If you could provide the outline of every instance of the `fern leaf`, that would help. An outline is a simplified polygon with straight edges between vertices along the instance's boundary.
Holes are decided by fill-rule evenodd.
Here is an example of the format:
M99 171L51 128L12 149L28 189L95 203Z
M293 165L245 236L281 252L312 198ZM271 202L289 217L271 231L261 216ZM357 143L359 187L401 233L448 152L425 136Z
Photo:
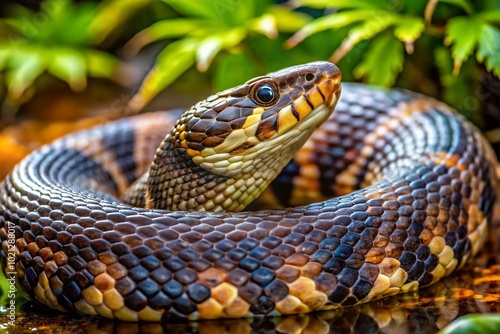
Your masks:
M481 31L478 50L476 56L478 61L483 62L488 70L488 71L493 72L496 76L500 78L500 30L492 25L486 24L482 27Z
M362 61L354 70L354 75L359 78L365 78L368 83L372 84L376 84L384 86L390 86L394 83L398 73L402 70L404 59L404 49L402 43L397 39L390 35L383 35L385 36L380 36L373 40L368 51Z
M462 63L465 62L472 53L479 39L482 26L484 22L474 17L455 17L457 18L450 19L445 32L445 44L451 44L452 54L454 61L454 74L456 75L460 70Z

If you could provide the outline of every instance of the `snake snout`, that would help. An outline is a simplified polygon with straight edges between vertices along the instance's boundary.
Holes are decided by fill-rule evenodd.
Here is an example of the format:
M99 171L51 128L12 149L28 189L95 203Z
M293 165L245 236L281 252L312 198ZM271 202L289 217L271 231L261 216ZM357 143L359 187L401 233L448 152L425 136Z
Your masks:
M324 72L327 77L332 77L330 78L336 77L340 77L341 72L339 68L334 64L329 62L323 61L319 61L321 62L316 62L312 63L313 65L318 67L320 70Z
M339 99L341 91L341 74L340 70L337 66L332 63L323 61L313 63L317 68L322 77L322 81L318 83L318 88L324 96L324 104L328 107L334 107Z
M340 96L341 88L341 73L337 66L328 62L315 62L309 64L303 65L303 68L298 68L297 72L304 72L298 76L304 78L306 82L301 85L304 87L304 93L300 95L291 103L290 108L294 115L298 115L300 122L298 126L301 131L310 134L310 131L315 129L321 125L333 112L335 106ZM285 114L282 110L281 114Z

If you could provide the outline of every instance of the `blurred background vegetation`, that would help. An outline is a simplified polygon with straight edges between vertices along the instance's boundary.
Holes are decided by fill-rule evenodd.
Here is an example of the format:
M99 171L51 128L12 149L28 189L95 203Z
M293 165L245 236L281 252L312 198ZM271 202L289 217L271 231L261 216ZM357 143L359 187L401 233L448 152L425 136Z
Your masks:
M433 96L450 104L482 129L500 153L500 0L274 0L113 0L97 1L57 0L1 0L0 5L0 179L26 154L38 146L63 134L107 120L142 111L189 106L213 92L239 84L252 77L288 66L316 60L332 60L342 69L344 81L357 81L391 87L402 87Z
M55 120L93 115L115 116L142 110L164 109L176 106L186 107L212 92L236 85L252 77L287 66L310 61L329 59L340 66L345 81L358 81L386 86L399 86L437 97L452 105L481 127L500 120L498 98L500 87L500 0L297 0L283 1L261 0L248 1L240 0L116 0L94 1L58 0L21 0L2 2L0 24L0 106L2 126L27 117Z

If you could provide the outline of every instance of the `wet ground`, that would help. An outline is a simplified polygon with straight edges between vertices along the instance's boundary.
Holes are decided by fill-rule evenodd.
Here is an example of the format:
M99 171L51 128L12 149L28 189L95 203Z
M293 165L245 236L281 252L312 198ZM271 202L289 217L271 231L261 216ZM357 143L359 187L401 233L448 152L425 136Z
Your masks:
M8 326L9 319L5 307L0 309L0 332L4 331L9 334L20 333L103 333L198 333L202 334L223 333L247 334L252 333L305 333L317 334L330 333L436 333L455 319L464 315L474 313L500 313L500 201L497 201L495 216L492 226L489 240L486 246L474 260L460 271L432 286L419 291L392 297L358 306L346 308L340 310L285 317L190 322L176 321L161 323L133 323L117 322L95 317L86 317L80 318L50 311L44 306L31 302L27 302L17 310L14 326Z

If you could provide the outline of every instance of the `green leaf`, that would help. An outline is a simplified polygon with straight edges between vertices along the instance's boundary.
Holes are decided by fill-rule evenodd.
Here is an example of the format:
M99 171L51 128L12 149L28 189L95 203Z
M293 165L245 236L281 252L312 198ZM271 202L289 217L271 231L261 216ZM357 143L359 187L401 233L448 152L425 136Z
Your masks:
M196 52L197 64L197 69L202 72L206 71L210 65L213 59L217 54L217 53L223 49L224 43L223 39L219 36L213 36L215 37L210 37L202 41L198 46Z
M451 44L452 54L455 63L454 70L454 74L458 73L463 62L467 60L472 53L479 39L481 28L484 22L473 17L464 17L460 16L449 20L445 32L445 44Z
M273 16L278 30L283 32L287 32L294 33L307 24L311 21L311 17L309 15L296 11L292 11L282 6L273 6L268 10L269 14Z
M483 11L496 11L500 10L500 2L496 0L486 0L481 2L481 7Z
M236 54L225 54L219 58L216 67L214 78L214 86L217 92L240 84L250 79L259 75L254 66L246 55L241 53Z
M276 38L278 33L277 28L276 17L268 13L265 14L255 19L251 22L251 29L266 36L269 38Z
M449 325L439 332L437 334L489 334L498 333L498 328L500 328L500 316L497 314L470 314L457 319Z
M245 38L246 34L246 30L243 28L236 28L222 34L207 38L199 43L196 50L197 66L198 70L203 72L207 70L215 56L223 49L229 49L237 45Z
M442 93L443 101L455 108L475 124L479 124L482 122L481 115L477 110L480 103L477 96L473 92L479 84L477 79L480 77L477 73L477 63L471 59L465 62L459 74L454 76L452 72L454 65L450 49L444 46L441 46L435 49L434 56L435 64L439 72L439 76L443 89Z
M10 283L7 280L5 276L5 274L3 270L0 270L0 305L7 305L8 299L8 292L10 287Z
M295 7L304 6L315 8L325 8L329 7L338 8L352 8L379 9L384 8L384 4L387 5L387 1L375 1L353 0L293 0L291 4Z
M83 2L76 4L70 1L60 1L56 0L50 2L55 4L49 5L43 14L48 20L46 24L38 24L36 20L31 20L39 31L35 40L41 44L74 47L88 46L93 44L89 29L92 21L98 12L98 8L97 4L89 2Z
M168 19L157 22L136 34L127 44L125 47L128 53L134 54L147 44L163 39L172 38L178 38L190 34L202 28L206 33L208 28L214 25L213 21L196 18L176 18L174 19Z
M383 16L379 16L376 20L369 20L357 26L350 30L349 35L342 42L339 48L335 51L330 60L335 63L338 62L360 42L372 38L396 22L397 18L397 15L387 13Z
M398 74L402 70L404 59L404 51L402 43L391 35L383 35L385 36L380 36L373 40L362 62L354 69L354 75L359 78L364 77L369 84L378 84L384 86L389 86L393 84Z
M139 9L149 4L151 0L114 0L102 2L88 29L92 40L96 44L102 41L115 29L121 26L121 24L131 16Z
M338 29L353 23L372 19L377 16L378 11L362 9L363 10L354 10L331 14L317 19L306 25L290 38L286 43L288 47L293 47L311 35L328 29Z
M1 45L0 43L0 71L4 70L7 67L9 58L13 52L11 45L2 43Z
M218 15L215 9L216 9L217 2L202 0L188 0L190 1L182 0L161 0L166 3L171 7L177 12L185 16L192 17L192 16L199 17L209 18L213 19L217 19Z
M500 24L500 10L487 10L489 11L484 11L477 14L477 17L480 19L489 23L498 24Z
M15 57L10 57L10 69L7 73L7 83L10 96L14 99L19 99L26 89L32 85L35 80L44 70L46 65L44 57L46 53L36 50L26 49L24 50L18 50L15 55Z
M250 1L240 0L219 0L215 1L206 1L212 3L214 11L218 20L228 26L243 26L249 19L254 18L264 13L268 6L269 6L270 0L254 0Z
M425 29L425 22L422 17L412 16L399 16L397 24L394 30L394 33L397 38L406 44L413 43L416 39L420 38L421 35Z
M117 59L113 56L103 51L95 50L88 50L85 54L87 66L87 71L90 76L95 77L108 78L112 77L115 73L119 63Z
M128 106L133 110L140 110L155 96L162 90L169 85L185 71L195 63L195 54L199 41L191 38L177 41L170 44L160 53L154 66L149 72L147 76L142 83L138 91L129 102Z
M474 9L470 2L467 0L439 0L439 2L448 3L456 6L461 8L462 9L468 14L472 14L474 11Z
M479 41L479 45L476 57L479 62L483 62L488 70L488 71L493 72L500 79L500 30L492 25L484 24L482 28Z
M86 84L86 64L84 55L81 53L71 49L61 49L57 48L50 51L51 58L48 69L49 72L69 84L72 90L79 91L85 88Z
M64 14L64 10L67 9L67 4L65 3L69 1L51 0L43 0L40 5L41 9L46 13L49 15L55 16L59 15Z
M12 12L10 16L4 19L3 20L5 24L18 34L25 38L32 39L37 38L40 32L35 25L32 20L35 14L34 12L26 8L19 5L15 5L12 8Z

